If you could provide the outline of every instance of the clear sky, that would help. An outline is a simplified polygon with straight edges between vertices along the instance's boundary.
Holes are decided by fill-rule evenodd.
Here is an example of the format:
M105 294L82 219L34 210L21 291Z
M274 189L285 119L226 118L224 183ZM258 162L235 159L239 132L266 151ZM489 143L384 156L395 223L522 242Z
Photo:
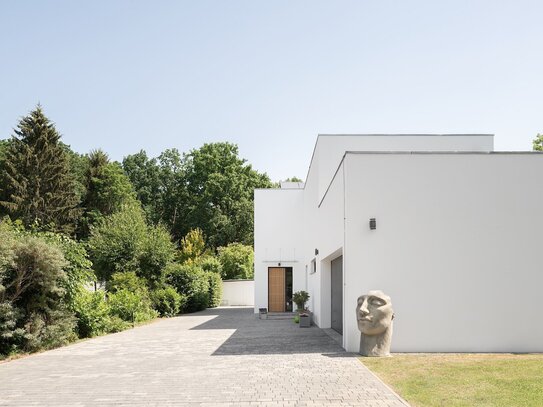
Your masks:
M183 152L207 142L227 140L238 144L243 157L276 180L295 175L305 179L317 133L494 133L496 150L530 150L532 140L543 128L543 0L409 0L299 1L295 0L89 1L0 1L0 139L9 137L19 118L40 102L63 136L63 140L80 153L102 147L115 160L144 148L152 157L173 146Z

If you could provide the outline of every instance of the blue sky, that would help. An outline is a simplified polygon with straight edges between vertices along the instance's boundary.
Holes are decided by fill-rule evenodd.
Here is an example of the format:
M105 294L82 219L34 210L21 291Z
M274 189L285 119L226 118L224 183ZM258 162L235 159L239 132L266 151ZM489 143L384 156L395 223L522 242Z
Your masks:
M20 116L26 114L39 100L64 137L64 141L80 152L102 147L115 160L144 148L152 157L171 146L183 151L214 141L230 141L238 144L243 157L276 180L294 175L305 177L317 133L494 133L496 150L529 150L536 134L543 131L543 5L542 1L428 0L320 1L272 0L114 1L0 1L0 139L9 137Z

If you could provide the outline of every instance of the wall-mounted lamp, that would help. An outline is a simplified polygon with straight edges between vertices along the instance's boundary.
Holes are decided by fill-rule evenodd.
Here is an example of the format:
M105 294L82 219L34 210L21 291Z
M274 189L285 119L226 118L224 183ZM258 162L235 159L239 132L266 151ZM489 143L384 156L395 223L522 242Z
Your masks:
M279 268L281 265L280 261L278 264Z
M376 218L370 218L369 223L370 230L375 230L376 228Z
M317 248L315 248L315 252L314 250L315 256L319 254L319 252Z

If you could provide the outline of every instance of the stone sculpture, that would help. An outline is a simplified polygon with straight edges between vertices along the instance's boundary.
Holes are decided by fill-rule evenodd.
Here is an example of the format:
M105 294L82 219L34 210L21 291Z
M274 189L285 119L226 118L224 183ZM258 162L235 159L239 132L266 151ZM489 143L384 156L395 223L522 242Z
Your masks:
M393 326L392 322L394 315L390 297L385 294L381 291L375 290L359 297L356 310L358 328L361 332L360 349L360 354L373 357L390 356L390 349Z

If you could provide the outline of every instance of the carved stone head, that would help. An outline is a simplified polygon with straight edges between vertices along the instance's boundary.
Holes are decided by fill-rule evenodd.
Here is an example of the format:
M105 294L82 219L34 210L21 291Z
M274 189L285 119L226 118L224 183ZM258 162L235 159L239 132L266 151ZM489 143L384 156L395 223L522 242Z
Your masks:
M381 291L375 290L377 291L370 291L365 295L359 296L356 311L358 325L358 329L365 335L371 336L383 334L391 325L394 315L390 297L385 294Z

